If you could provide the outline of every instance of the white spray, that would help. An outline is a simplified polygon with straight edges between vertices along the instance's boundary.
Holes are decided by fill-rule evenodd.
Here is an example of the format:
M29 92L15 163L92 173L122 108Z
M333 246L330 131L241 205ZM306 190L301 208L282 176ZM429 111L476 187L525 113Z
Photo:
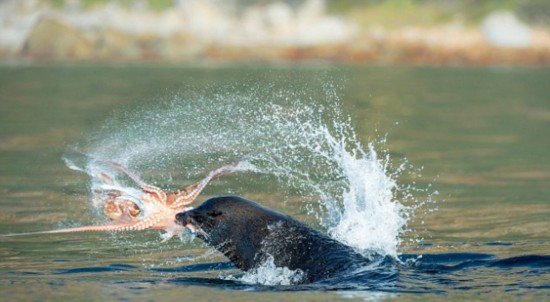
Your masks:
M156 172L169 171L159 177L170 178L178 171L186 171L190 174L237 160L246 162L240 165L241 169L277 176L281 188L309 200L317 200L317 207L307 207L318 217L330 236L368 255L372 252L397 257L401 237L412 209L403 205L396 197L399 190L396 179L400 171L390 171L390 160L388 156L380 158L372 143L365 148L357 137L350 117L342 112L342 105L332 85L323 85L324 95L312 97L309 89L261 87L243 85L220 88L216 90L176 96L168 102L157 103L113 116L98 133L81 147L97 158L107 158L121 163L135 170L145 167Z

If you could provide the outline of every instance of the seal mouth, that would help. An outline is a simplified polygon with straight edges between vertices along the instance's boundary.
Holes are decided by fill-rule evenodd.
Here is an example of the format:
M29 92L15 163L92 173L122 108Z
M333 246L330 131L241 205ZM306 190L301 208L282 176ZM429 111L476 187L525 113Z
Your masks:
M197 232L195 231L199 228L195 220L186 212L183 212L176 214L175 219L176 224L180 225L191 230L193 232Z
M194 234L198 232L199 232L200 229L195 225L191 224L187 224L183 226L188 229Z
M176 214L175 220L176 224L180 225L190 230L193 234L198 234L200 238L201 236L208 239L208 234L202 230L202 229L198 222L187 212L184 212Z

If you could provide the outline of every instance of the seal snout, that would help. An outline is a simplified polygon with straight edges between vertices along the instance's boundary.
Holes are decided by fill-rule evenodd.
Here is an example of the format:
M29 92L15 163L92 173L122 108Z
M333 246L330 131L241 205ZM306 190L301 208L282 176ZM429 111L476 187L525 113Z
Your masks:
M177 223L180 225L184 226L188 224L192 223L192 219L188 212L183 212L176 214L175 218Z
M188 212L190 211L185 211L187 212L183 212L176 214L175 219L176 224L178 224L192 231L193 233L197 231L196 221L192 218L190 214Z

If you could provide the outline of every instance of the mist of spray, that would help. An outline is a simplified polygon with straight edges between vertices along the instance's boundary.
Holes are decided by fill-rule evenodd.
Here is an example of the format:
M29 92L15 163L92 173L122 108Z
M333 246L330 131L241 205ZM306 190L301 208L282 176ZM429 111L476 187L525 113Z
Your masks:
M80 147L93 157L114 160L132 169L140 171L149 170L158 179L169 178L183 170L190 175L239 160L242 173L262 173L276 177L279 186L306 200L315 200L315 205L308 208L317 217L330 236L368 255L372 252L397 257L400 238L412 209L397 200L399 188L397 179L402 167L390 172L390 158L386 155L381 157L375 149L376 143L364 145L358 140L351 118L343 112L337 89L331 83L300 90L290 85L282 89L267 85L235 85L177 94L170 99L115 114L105 123L104 127Z

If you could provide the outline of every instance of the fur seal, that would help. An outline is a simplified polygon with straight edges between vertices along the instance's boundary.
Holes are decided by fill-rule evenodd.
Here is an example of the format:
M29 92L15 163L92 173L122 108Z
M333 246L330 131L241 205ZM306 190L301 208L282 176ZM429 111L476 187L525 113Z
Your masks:
M275 211L243 198L235 196L222 196L209 199L197 208L176 215L176 222L190 229L209 245L220 251L240 269L246 271L257 268L272 258L274 263L278 267L285 267L303 274L302 282L312 282L322 280L364 266L369 260L349 247L308 226L289 216Z

